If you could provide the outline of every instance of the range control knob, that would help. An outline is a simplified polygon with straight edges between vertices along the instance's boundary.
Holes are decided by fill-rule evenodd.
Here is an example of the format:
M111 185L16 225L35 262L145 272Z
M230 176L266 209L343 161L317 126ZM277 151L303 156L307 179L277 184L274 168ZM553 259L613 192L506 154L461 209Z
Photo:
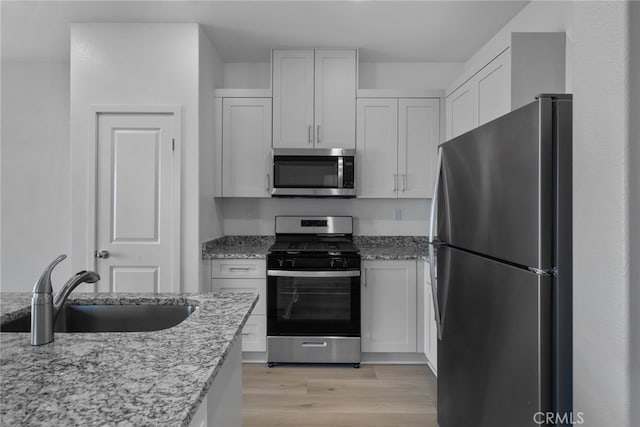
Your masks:
M342 262L342 266L343 268L347 268L349 265L349 263L347 259L343 259Z
M329 265L330 268L336 268L336 261L335 259L331 259Z
M291 268L295 267L295 259L289 259L285 260L285 265Z

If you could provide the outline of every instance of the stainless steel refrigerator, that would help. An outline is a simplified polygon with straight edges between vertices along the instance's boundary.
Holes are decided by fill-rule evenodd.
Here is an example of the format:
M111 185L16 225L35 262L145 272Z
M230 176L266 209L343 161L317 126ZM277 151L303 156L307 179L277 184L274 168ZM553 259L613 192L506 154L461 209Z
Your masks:
M533 102L482 126L441 144L439 148L437 174L430 224L430 251L434 309L438 331L438 422L440 427L499 426L518 427L539 425L548 412L555 413L553 420L562 420L572 409L571 337L572 284L572 99L570 95L545 95Z

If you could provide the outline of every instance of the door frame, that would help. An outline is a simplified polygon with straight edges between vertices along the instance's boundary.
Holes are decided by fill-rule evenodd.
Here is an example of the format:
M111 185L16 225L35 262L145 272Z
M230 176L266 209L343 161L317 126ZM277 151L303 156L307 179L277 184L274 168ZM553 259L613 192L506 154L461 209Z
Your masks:
M173 169L172 204L173 208L172 229L173 250L172 257L172 283L181 289L180 281L181 275L180 261L181 257L181 150L182 144L181 109L180 105L90 105L89 110L88 143L87 154L87 231L87 254L86 264L95 270L96 266L95 252L97 248L97 199L98 177L97 173L98 163L97 153L98 149L98 125L100 115L113 114L150 114L173 115L173 125L175 146L173 158Z

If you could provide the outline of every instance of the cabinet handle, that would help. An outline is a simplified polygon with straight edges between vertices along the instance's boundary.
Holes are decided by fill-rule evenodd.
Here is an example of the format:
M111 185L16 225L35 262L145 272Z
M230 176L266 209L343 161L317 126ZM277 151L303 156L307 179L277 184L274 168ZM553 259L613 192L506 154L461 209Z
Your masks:
M321 141L320 136L320 125L317 125L317 139L316 141L319 145Z
M266 189L267 193L269 192L270 188L270 175L268 172L266 175Z
M243 331L242 336L247 336L251 334L249 333L244 333Z
M312 125L309 125L308 128L308 144L311 144L312 142Z
M407 174L402 174L403 180L402 188L402 192L405 192L407 185Z
M230 267L230 271L250 271L250 268L248 267Z
M398 174L393 174L393 178L394 182L393 187L393 192L397 192L397 182Z

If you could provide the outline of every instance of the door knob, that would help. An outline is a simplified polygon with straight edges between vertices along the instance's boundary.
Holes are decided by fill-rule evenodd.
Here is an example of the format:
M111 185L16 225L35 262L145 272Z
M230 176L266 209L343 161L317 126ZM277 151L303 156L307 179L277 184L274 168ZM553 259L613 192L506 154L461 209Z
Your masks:
M96 251L96 255L95 253L96 258L106 259L109 258L110 255L108 251L104 250L100 251Z

